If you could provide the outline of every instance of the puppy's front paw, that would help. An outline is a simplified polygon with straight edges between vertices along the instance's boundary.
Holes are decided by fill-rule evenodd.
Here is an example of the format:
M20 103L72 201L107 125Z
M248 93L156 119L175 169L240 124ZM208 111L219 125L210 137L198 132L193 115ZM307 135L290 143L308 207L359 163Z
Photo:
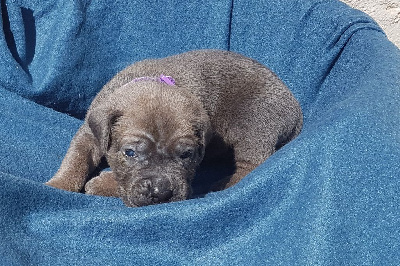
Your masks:
M85 193L87 194L103 196L112 197L119 197L118 190L118 186L117 182L114 177L114 174L111 172L103 172L98 176L93 178L85 184Z

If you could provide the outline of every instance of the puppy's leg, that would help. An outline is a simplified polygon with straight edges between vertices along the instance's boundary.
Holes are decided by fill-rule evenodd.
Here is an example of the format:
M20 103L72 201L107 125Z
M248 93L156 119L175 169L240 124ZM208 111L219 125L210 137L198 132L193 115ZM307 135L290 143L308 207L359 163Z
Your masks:
M259 165L275 152L276 139L273 137L269 139L265 139L260 143L252 142L248 140L251 138L246 138L245 135L240 143L235 147L235 155L236 169L235 173L231 176L230 180L226 183L225 188L229 188L237 183L244 177L252 171Z
M85 122L74 137L59 169L52 179L51 179L45 184L53 187L69 191L79 192L83 187L89 174L98 166L101 158L99 147L93 134Z
M228 188L236 184L244 177L257 167L258 165L253 164L248 162L240 161L238 162L236 162L236 171L234 175L232 175L228 182L225 184L224 189L227 188Z
M257 165L244 161L238 161L234 164L236 164L236 169L234 174L226 177L212 184L210 191L219 191L231 187L237 183L254 169L259 165Z
M86 183L85 188L85 193L87 194L103 196L112 197L119 197L118 188L118 184L113 173L110 171L106 171L108 172L101 172L99 176L95 177Z

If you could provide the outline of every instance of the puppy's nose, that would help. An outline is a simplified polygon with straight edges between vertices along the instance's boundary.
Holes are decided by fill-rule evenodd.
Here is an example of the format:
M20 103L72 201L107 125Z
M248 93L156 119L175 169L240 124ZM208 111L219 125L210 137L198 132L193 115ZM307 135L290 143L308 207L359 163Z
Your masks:
M171 182L166 178L159 177L155 176L148 176L135 183L132 188L132 192L131 201L132 206L144 206L168 202L173 196L173 191Z
M153 177L152 179L151 177L152 185L150 188L150 191L151 199L154 203L158 203L167 202L171 199L173 195L170 182L168 179L160 177Z

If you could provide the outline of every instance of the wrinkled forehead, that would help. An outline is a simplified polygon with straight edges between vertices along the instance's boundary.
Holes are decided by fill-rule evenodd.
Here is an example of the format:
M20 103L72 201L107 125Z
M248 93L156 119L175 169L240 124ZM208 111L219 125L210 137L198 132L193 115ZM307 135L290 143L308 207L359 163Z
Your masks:
M151 116L155 112L157 115L170 114L177 116L184 120L187 115L192 116L200 106L196 99L190 93L188 89L177 87L179 86L170 86L157 82L138 82L124 85L114 92L115 96L123 107L128 110L136 110L136 112L143 110L140 115Z
M155 142L166 141L179 138L190 137L195 135L193 121L182 116L177 116L173 113L151 110L142 110L139 112L132 112L122 115L116 122L113 127L113 130L124 136L143 136Z
M115 124L115 128L122 133L127 134L131 134L134 130L142 132L146 132L155 138L176 138L181 136L194 135L194 129L199 121L199 115L201 107L196 100L182 89L153 82L145 82L143 83L135 83L126 88L120 89L119 94L120 103L123 107L123 112Z

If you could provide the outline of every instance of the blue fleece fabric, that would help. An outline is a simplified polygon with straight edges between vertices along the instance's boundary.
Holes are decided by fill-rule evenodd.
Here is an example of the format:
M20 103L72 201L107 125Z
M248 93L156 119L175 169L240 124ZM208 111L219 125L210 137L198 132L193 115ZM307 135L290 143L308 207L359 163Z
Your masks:
M75 1L1 0L0 77L0 265L400 265L400 50L393 45L370 17L337 1L298 0L150 1L145 0L105 1L79 0ZM139 208L126 208L119 199L91 196L54 189L43 185L56 171L93 97L109 79L125 66L144 58L165 56L199 48L229 49L257 59L275 71L294 93L302 105L305 119L302 133L232 188L187 201Z

